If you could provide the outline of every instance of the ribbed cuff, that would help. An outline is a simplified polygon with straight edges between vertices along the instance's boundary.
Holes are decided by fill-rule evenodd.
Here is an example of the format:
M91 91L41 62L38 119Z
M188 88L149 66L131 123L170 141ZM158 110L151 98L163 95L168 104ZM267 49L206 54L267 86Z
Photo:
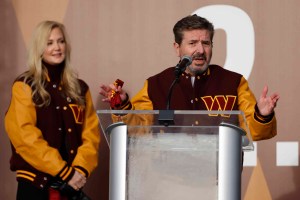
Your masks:
M132 106L131 102L130 102L128 94L126 92L126 98L119 107L115 107L110 109L119 110L131 110Z
M89 177L89 174L87 170L80 166L72 166L76 169L75 170L79 172L86 177Z
M274 116L274 112L269 115L265 116L264 116L260 114L256 103L255 107L255 111L254 116L255 120L257 120L259 122L264 123L268 123L272 120Z
M66 164L62 170L61 170L57 176L58 177L62 180L66 182L68 182L73 176L75 172L75 169L74 168L67 165Z

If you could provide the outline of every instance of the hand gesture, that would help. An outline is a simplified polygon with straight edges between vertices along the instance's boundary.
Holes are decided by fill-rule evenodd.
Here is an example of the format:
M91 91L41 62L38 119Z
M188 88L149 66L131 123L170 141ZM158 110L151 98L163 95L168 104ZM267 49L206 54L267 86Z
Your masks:
M264 116L267 116L273 113L276 106L277 102L279 99L279 95L278 93L274 93L268 97L267 95L268 91L268 87L266 86L265 86L257 103L257 106L260 114Z
M115 84L105 85L101 84L103 85L100 85L100 92L99 92L104 98L102 100L103 102L107 102L110 103L111 99L113 93L118 92L120 95L122 101L124 101L125 100L127 96L126 97L126 92L123 91L121 86L116 86Z

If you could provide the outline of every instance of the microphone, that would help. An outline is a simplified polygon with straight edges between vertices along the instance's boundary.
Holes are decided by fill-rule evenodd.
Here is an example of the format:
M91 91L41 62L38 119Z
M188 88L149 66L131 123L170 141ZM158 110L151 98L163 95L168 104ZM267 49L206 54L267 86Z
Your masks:
M190 65L192 62L192 58L190 56L186 56L186 55L182 57L180 61L175 67L175 75L177 79L181 73L185 71L186 67Z
M170 106L173 89L174 85L179 82L179 77L181 73L185 71L186 67L190 65L192 62L192 58L188 56L183 56L180 61L175 67L175 78L170 87L169 90L167 98L167 101L166 110L160 110L158 120L160 125L161 124L167 126L174 124L174 110L170 110Z

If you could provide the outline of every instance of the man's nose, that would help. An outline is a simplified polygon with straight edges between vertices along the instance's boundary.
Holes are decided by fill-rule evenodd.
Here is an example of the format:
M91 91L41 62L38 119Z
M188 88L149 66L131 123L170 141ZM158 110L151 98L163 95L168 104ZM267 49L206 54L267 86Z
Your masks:
M200 42L196 44L198 45L197 46L196 51L202 54L204 51L204 47L202 43Z

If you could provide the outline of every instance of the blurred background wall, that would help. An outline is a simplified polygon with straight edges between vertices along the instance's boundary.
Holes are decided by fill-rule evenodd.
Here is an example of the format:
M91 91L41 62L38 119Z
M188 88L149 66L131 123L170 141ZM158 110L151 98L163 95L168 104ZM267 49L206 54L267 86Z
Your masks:
M263 87L267 84L270 92L278 91L282 97L277 106L276 113L278 124L278 135L271 140L255 142L255 151L246 155L246 161L242 176L242 193L243 199L252 200L268 199L282 200L297 199L300 195L299 140L300 125L298 115L299 110L298 101L300 94L298 90L300 84L299 75L300 71L298 59L300 55L300 14L298 10L300 2L295 0L282 1L276 0L204 0L200 1L192 0L116 0L112 1L108 0L50 0L0 0L0 86L1 90L0 109L1 116L0 131L0 154L1 164L0 199L13 200L16 195L16 187L15 174L9 170L10 146L9 140L4 130L3 119L10 100L12 82L20 73L26 70L26 53L31 34L35 26L42 20L56 20L65 24L71 39L72 51L72 62L79 74L90 86L94 102L97 109L108 109L107 105L103 104L99 95L99 84L104 83L110 83L119 78L125 82L124 87L132 97L143 85L144 80L168 67L175 65L178 61L173 49L173 39L172 28L178 20L194 12L202 14L214 23L216 27L212 62L241 73L247 78L255 96L259 97ZM90 178L85 190L93 199L108 199L108 162L109 150L103 137L100 147L99 166Z

